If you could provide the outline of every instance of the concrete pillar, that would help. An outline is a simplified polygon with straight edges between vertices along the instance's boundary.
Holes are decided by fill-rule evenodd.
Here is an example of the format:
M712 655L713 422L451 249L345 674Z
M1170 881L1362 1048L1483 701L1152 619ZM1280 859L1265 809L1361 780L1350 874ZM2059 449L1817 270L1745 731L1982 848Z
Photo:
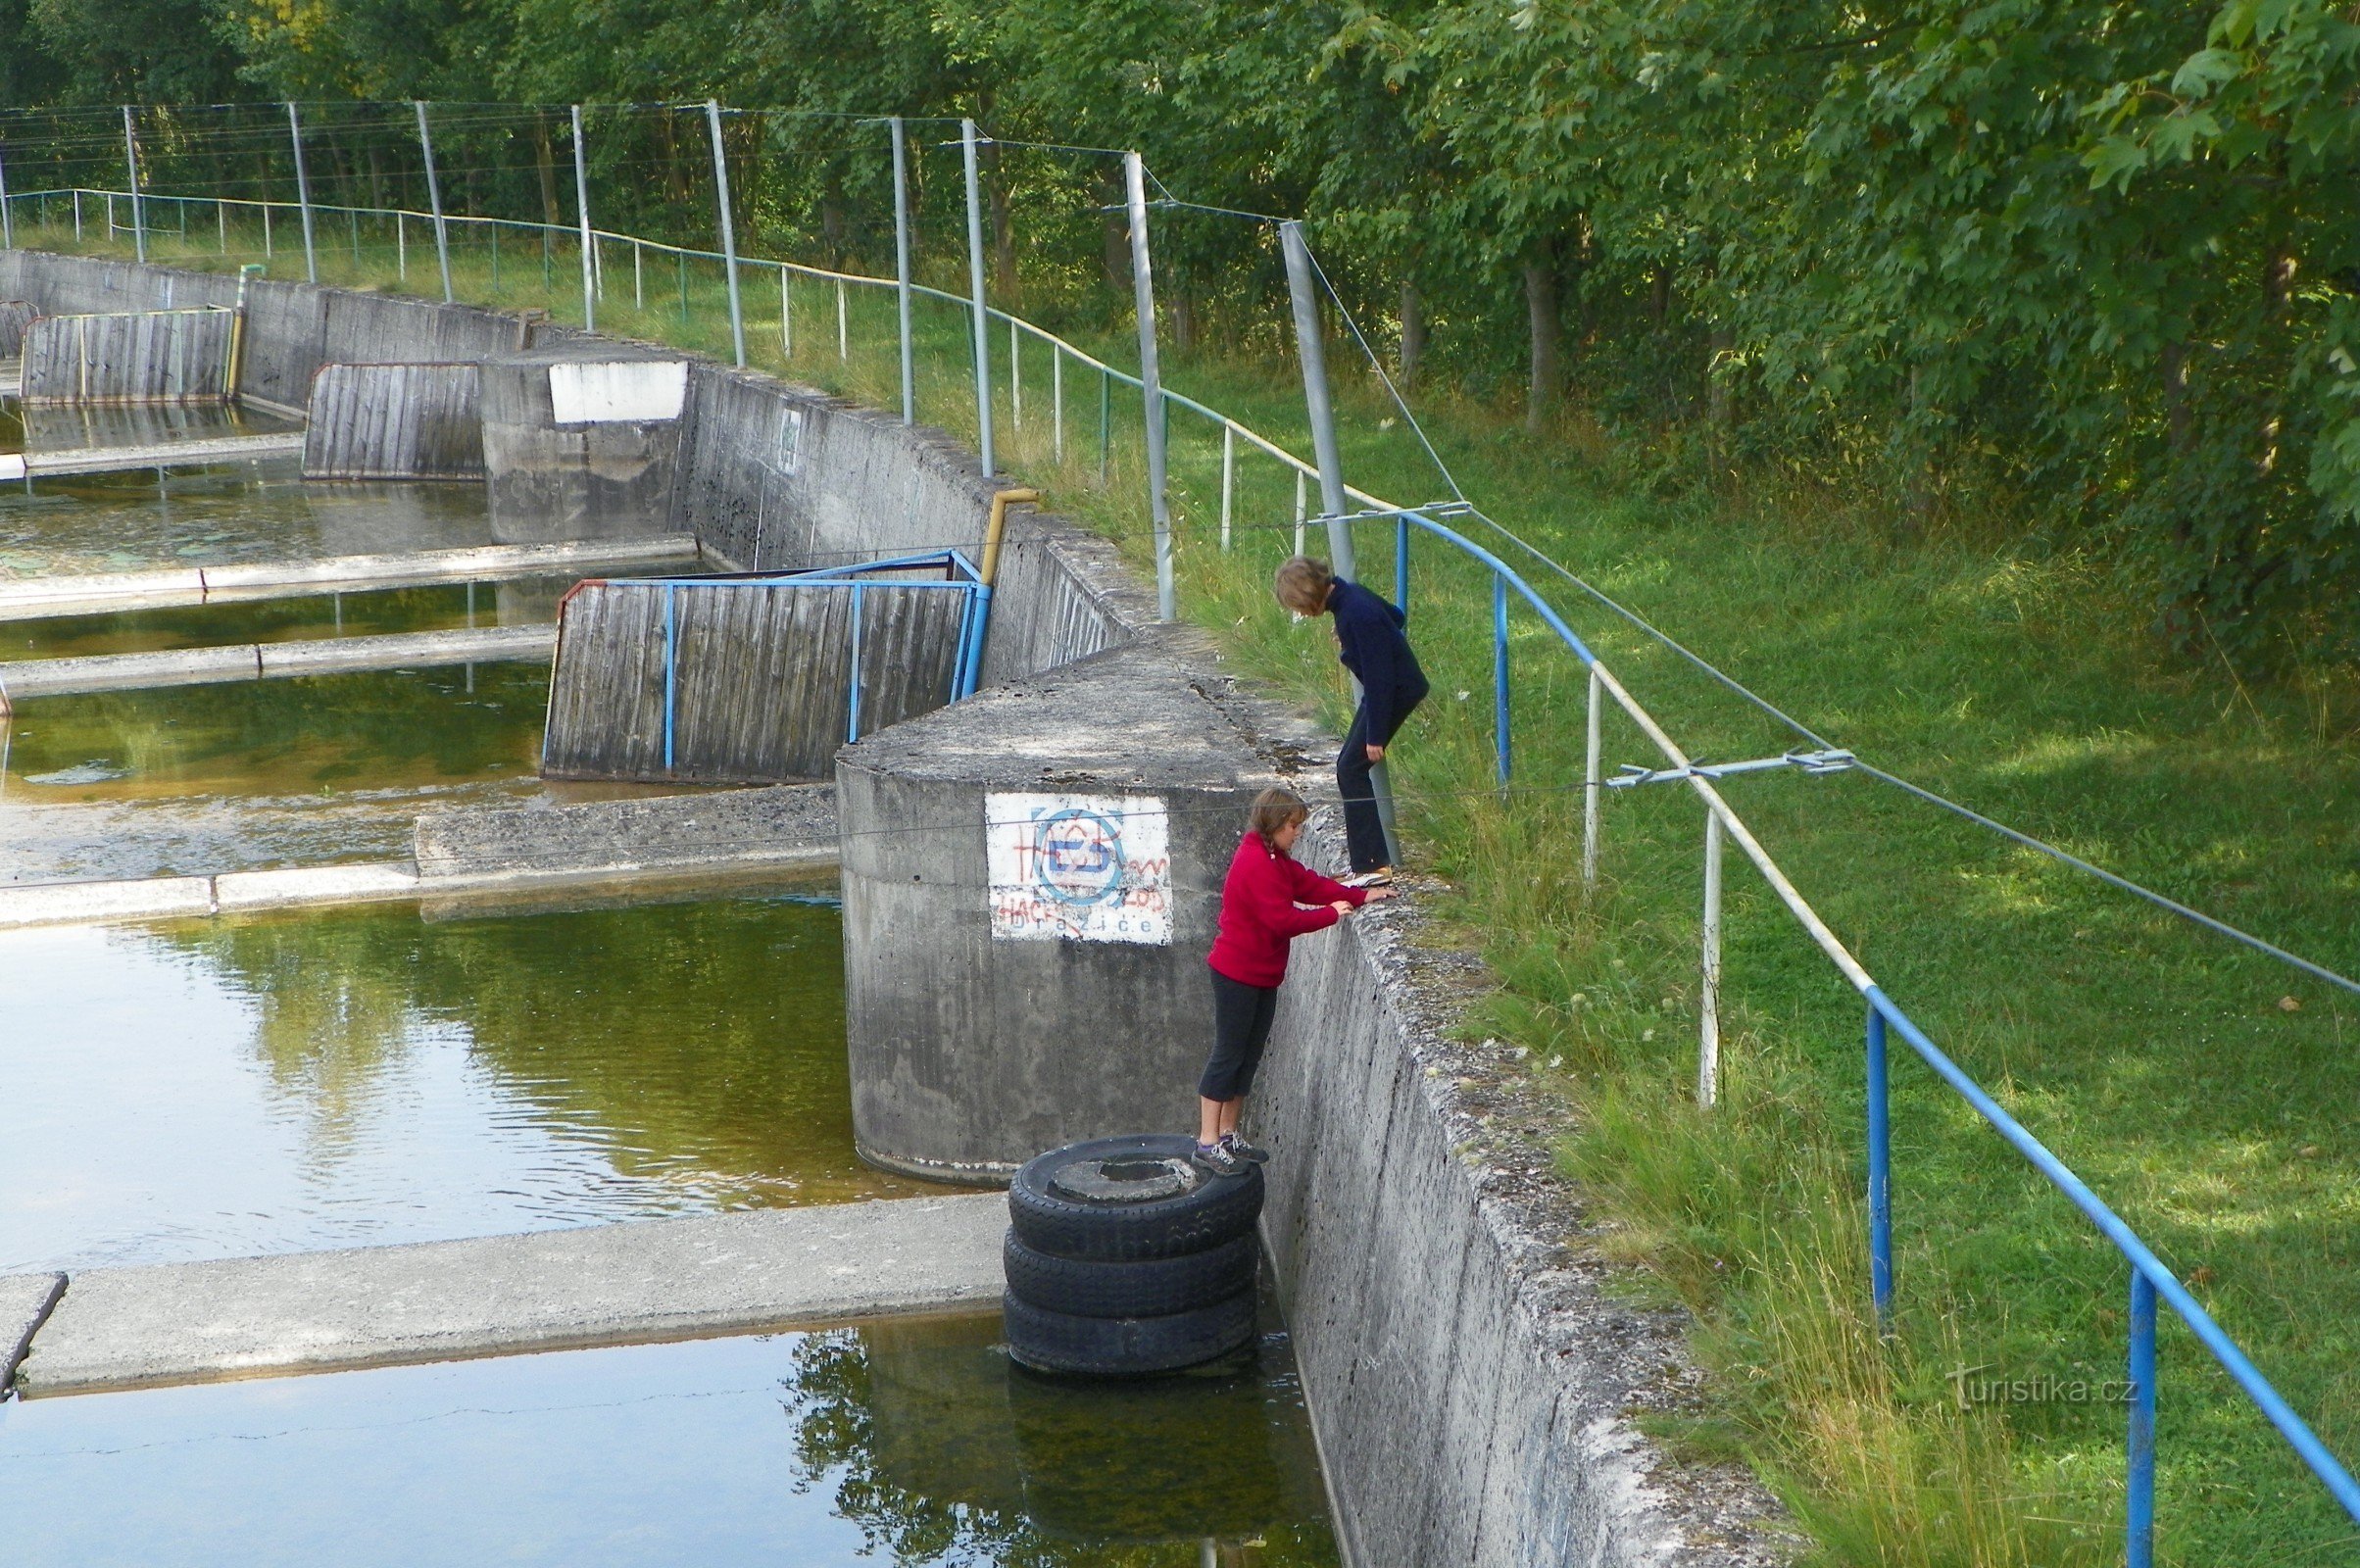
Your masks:
M596 360L584 359L584 347L556 348L486 361L481 369L482 445L494 536L504 544L566 538L623 538L665 530L686 405L687 362L599 345Z

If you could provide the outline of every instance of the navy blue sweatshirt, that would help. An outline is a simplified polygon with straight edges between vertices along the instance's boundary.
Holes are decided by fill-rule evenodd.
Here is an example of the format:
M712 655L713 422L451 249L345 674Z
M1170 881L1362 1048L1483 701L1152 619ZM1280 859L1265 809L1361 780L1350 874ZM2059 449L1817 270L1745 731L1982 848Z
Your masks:
M1426 696L1429 685L1404 635L1405 613L1388 601L1356 583L1339 578L1333 582L1328 602L1335 623L1342 662L1362 684L1370 737L1390 737L1405 711Z

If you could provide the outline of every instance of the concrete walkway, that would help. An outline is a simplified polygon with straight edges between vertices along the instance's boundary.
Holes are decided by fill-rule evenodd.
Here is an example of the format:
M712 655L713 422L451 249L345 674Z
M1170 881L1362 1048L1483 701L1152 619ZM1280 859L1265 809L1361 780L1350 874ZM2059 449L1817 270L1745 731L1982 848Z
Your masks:
M910 1311L989 1305L1000 1298L1006 1198L992 1193L652 1221L429 1244L74 1273L17 1374L18 1393L30 1396L811 1325Z
M172 567L130 572L0 580L0 621L82 612L310 596L324 593L635 568L699 560L701 550L694 534L667 534L639 539L589 540Z
M548 624L329 638L61 659L0 662L0 714L16 701L59 695L485 662L549 661L556 647L556 626Z
M301 430L255 435L218 437L136 446L109 446L25 454L25 468L32 478L70 476L226 463L301 455L306 441Z

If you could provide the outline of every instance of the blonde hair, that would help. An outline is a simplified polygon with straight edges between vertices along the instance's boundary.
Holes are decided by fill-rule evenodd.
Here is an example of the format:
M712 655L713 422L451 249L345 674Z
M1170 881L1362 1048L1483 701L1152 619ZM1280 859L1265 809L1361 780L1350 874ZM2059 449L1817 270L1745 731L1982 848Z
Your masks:
M1297 556L1286 561L1277 570L1274 583L1276 597L1283 606L1299 614L1309 616L1324 612L1335 578L1327 563L1310 557Z
M1260 791L1250 808L1249 828L1261 838L1267 848L1276 853L1275 835L1290 823L1306 820L1309 813L1307 803L1299 795L1287 788L1274 786Z

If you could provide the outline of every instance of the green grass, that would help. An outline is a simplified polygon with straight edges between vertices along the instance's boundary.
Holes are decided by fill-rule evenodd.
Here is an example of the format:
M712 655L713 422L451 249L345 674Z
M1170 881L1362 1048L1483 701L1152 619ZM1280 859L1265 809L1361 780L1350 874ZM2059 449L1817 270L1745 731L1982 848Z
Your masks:
M1959 1406L1953 1375L2097 1381L2121 1376L2128 1275L2109 1246L1895 1041L1897 1333L1881 1345L1865 1317L1860 1004L1741 860L1731 858L1722 1103L1693 1105L1701 808L1678 788L1613 793L1605 805L1603 887L1580 889L1578 803L1584 676L1529 613L1514 621L1517 796L1490 793L1489 581L1428 542L1417 549L1411 628L1437 688L1395 755L1413 858L1450 882L1438 910L1499 979L1469 1028L1532 1048L1531 1068L1564 1105L1563 1164L1589 1192L1637 1291L1691 1306L1711 1393L1657 1428L1689 1452L1742 1455L1787 1497L1828 1563L2081 1565L2120 1560L2122 1407L2058 1401ZM1431 424L1466 493L1554 555L1864 757L2338 968L2360 959L2360 765L2347 671L2300 665L2273 680L2170 654L2145 634L2146 609L2101 561L2010 543L1997 522L1922 536L1837 495L1739 475L1715 493L1660 498L1578 420L1535 441L1494 408L1442 400ZM2334 1449L2360 1455L2352 1290L2360 1200L2360 1019L2347 999L1855 774L1733 779L1729 799L1889 993L2152 1243ZM2168 1312L2161 1341L2160 1559L2174 1564L2350 1561L2360 1534ZM1291 546L1292 477L1241 450L1234 550L1217 548L1218 439L1176 415L1173 483L1184 613L1217 630L1236 667L1340 723L1346 701L1324 626L1296 626L1268 600L1267 574ZM1023 430L1000 408L1003 461L1148 563L1135 399L1115 398L1109 487L1097 487L1096 377L1068 374L1066 463L1051 461L1044 363L1033 358ZM1692 754L1726 760L1784 751L1793 738L1559 585L1542 587ZM895 402L888 303L856 300L852 357L835 358L831 298L781 362L774 302L755 336L762 364L885 407ZM1171 365L1170 382L1303 452L1293 367L1207 356ZM1345 383L1345 464L1353 482L1401 501L1434 500L1443 487L1364 385ZM964 335L947 308L921 316L921 416L968 434ZM661 309L609 315L602 326L724 350L717 288L693 281L689 328ZM1608 766L1657 759L1619 716L1607 723ZM1389 589L1390 529L1360 534L1364 577ZM560 257L551 303L565 315L570 276ZM462 285L474 298L489 284L471 260Z

